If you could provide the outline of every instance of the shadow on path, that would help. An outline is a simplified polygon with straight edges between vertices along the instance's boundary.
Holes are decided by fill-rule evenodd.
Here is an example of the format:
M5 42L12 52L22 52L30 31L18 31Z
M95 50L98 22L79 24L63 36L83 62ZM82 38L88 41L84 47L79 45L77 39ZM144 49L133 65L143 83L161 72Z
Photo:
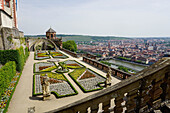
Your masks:
M43 101L43 97L36 97L32 96L34 97L30 96L29 99L32 100L36 100Z

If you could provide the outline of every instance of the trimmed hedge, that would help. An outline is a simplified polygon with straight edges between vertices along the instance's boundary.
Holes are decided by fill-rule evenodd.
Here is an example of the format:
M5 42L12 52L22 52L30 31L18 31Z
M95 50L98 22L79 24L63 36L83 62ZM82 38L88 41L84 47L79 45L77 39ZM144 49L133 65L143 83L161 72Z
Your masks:
M7 62L0 70L0 99L1 97L4 92L8 87L11 81L16 73L16 63L13 61L9 61L11 62Z
M25 50L25 63L30 53L28 47L26 47Z
M25 59L24 50L22 46L18 49L16 50L0 50L0 63L4 65L9 61L15 61L16 62L16 66L18 67L16 67L17 71L22 72L25 61Z

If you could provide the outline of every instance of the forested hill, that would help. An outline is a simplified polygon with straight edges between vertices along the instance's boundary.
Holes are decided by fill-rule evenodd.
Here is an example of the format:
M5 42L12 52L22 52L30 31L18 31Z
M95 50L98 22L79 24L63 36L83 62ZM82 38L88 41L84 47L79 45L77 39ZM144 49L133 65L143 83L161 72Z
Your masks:
M131 39L131 38L122 37L108 36L95 36L81 35L68 35L58 34L57 37L60 38L62 37L63 39L63 41L71 40L78 41L95 41L110 40L118 40ZM41 38L46 36L44 35L27 35L24 37L30 37Z

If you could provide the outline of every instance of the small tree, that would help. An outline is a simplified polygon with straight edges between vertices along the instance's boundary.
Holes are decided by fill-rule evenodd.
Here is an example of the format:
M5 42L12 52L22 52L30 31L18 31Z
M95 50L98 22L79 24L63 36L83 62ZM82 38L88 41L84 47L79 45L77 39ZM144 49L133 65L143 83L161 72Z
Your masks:
M76 52L77 50L77 46L74 40L69 40L65 42L63 42L63 48L67 49L73 52Z

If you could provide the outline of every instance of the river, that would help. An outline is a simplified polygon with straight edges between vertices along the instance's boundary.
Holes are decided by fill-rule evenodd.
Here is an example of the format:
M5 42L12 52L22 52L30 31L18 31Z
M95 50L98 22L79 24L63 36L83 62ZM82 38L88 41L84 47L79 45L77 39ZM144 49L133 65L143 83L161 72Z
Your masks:
M111 59L113 60L107 60L107 62L112 63L111 67L116 68L118 68L118 65L120 65L131 69L138 72L139 71L143 70L146 66L140 65L141 64L136 64L129 62L124 61L115 59Z

